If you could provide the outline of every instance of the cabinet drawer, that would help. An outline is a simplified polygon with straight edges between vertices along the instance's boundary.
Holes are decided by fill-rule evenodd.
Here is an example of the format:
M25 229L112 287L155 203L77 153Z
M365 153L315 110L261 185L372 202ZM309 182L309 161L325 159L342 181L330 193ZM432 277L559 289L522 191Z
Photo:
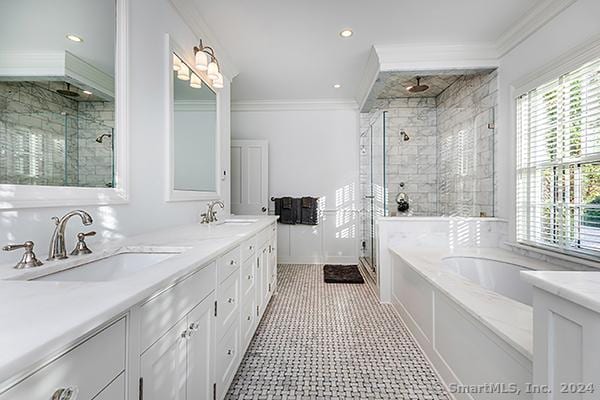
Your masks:
M156 295L140 307L141 329L141 339L142 351L144 351L157 340L174 325L197 304L214 290L216 268L213 262L170 288Z
M240 334L239 324L234 324L224 337L217 345L216 358L217 398L221 398L224 393L228 388L234 376L238 366L240 354L239 344L240 342L239 334Z
M256 237L254 236L244 242L243 242L241 246L242 262L244 262L249 258L256 253Z
M222 282L226 279L234 272L238 271L240 266L240 247L238 246L224 255L218 258L217 263L217 275L218 283Z
M254 297L255 269L256 259L253 257L244 262L241 272L242 302L243 303Z
M221 338L231 323L239 313L240 294L239 274L232 274L226 281L219 285L217 297L218 306L217 307L218 310L217 315L217 338Z
M117 378L96 397L92 400L125 400L125 374L124 372Z
M54 394L60 389L78 391L77 399L87 400L95 397L125 369L126 345L126 319L122 318L71 350L45 366L12 388L0 395L0 400L41 400L52 399Z

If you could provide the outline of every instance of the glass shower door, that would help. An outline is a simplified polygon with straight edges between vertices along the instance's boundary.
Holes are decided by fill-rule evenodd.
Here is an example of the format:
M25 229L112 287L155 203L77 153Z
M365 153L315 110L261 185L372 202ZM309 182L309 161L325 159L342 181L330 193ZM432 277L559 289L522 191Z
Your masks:
M361 135L361 167L363 190L363 208L365 216L363 220L363 257L370 270L376 273L377 267L377 254L376 221L377 217L388 215L388 197L386 185L386 112L382 112Z

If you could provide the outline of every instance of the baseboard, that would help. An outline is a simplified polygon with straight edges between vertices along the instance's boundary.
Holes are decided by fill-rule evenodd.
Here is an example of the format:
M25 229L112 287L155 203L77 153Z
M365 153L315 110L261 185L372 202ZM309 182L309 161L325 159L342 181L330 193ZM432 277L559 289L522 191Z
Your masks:
M354 257L331 257L327 258L305 257L278 257L277 261L279 265L280 264L307 264L311 265L330 264L358 264L358 258Z

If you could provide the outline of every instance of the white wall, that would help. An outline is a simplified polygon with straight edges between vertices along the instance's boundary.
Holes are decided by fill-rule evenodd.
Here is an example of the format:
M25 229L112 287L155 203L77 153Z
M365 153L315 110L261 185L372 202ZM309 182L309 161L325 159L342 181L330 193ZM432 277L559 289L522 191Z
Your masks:
M74 237L78 231L92 228L100 234L88 241L92 250L98 241L116 239L150 230L155 230L169 226L197 222L199 213L205 202L185 202L165 203L167 133L166 128L166 103L168 96L165 75L171 72L165 70L165 33L169 33L181 47L191 52L198 40L167 0L130 0L129 82L130 101L129 112L130 129L129 134L130 152L130 200L128 204L101 207L80 205L94 217L93 227L83 227L77 219L70 222L67 231L69 249L75 242ZM53 226L50 217L60 215L75 207L58 208L21 209L0 212L0 243L20 243L30 239L35 242L38 255L46 255ZM228 170L229 160L229 85L226 78L225 88L220 90L217 100L219 105L218 124L222 137L222 163ZM0 264L17 262L19 256L18 252L0 252ZM222 186L222 197L229 205L229 180L219 181Z
M321 198L320 206L325 212L322 220L318 226L294 225L279 225L279 245L278 254L280 262L318 263L323 262L356 262L358 258L359 210L360 206L358 180L358 112L355 108L333 109L298 109L294 110L269 107L263 110L236 111L235 104L232 114L232 137L236 139L264 139L269 141L269 197L291 196L295 197L310 196Z
M514 100L511 95L511 85L517 80L542 68L548 63L589 40L593 37L600 34L600 25L598 18L600 14L600 0L578 0L518 46L501 58L499 72L499 115L497 121L498 129L496 167L499 173L497 182L498 208L497 217L509 218L509 237L514 241L515 223L515 212L514 208L515 200L515 128L512 117Z

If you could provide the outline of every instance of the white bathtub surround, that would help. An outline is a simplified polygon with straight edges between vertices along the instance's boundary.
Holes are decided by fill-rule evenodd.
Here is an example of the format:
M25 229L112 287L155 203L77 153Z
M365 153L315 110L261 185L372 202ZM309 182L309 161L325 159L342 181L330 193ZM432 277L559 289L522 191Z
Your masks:
M395 247L393 251L392 284L392 303L395 308L448 387L455 385L477 385L493 382L515 383L524 390L526 382L531 382L533 350L532 335L532 311L531 307L488 290L471 281L452 272L442 270L443 259L448 256L473 257L493 257L503 258L511 254L497 249L470 249L452 250ZM475 394L471 397L465 394L455 393L455 399L501 399L507 395ZM531 398L524 394L521 399Z
M67 349L80 338L118 316L159 290L167 287L193 272L215 264L204 265L211 260L243 242L275 222L276 217L252 217L259 221L245 225L187 225L133 237L102 248L96 248L90 243L93 253L78 259L71 257L65 261L48 262L34 270L14 270L11 263L0 268L0 318L2 325L12 327L0 331L0 392L12 382L14 378ZM71 282L27 281L21 280L71 267L85 259L92 260L127 251L181 252L128 277L117 280L98 282Z
M505 242L507 221L497 218L480 218L442 217L379 217L376 226L378 269L378 281L380 300L385 303L391 302L391 261L389 249L399 246L406 247L424 247L429 248L433 247L450 250L471 247L500 247L500 243Z
M534 357L533 382L537 385L547 385L555 393L567 390L565 395L581 398L592 398L597 395L598 385L600 381L600 345L598 339L600 335L600 273L596 272L546 271L542 272L522 272L522 278L533 286L534 307L533 314ZM536 399L555 399L547 394L540 394Z

